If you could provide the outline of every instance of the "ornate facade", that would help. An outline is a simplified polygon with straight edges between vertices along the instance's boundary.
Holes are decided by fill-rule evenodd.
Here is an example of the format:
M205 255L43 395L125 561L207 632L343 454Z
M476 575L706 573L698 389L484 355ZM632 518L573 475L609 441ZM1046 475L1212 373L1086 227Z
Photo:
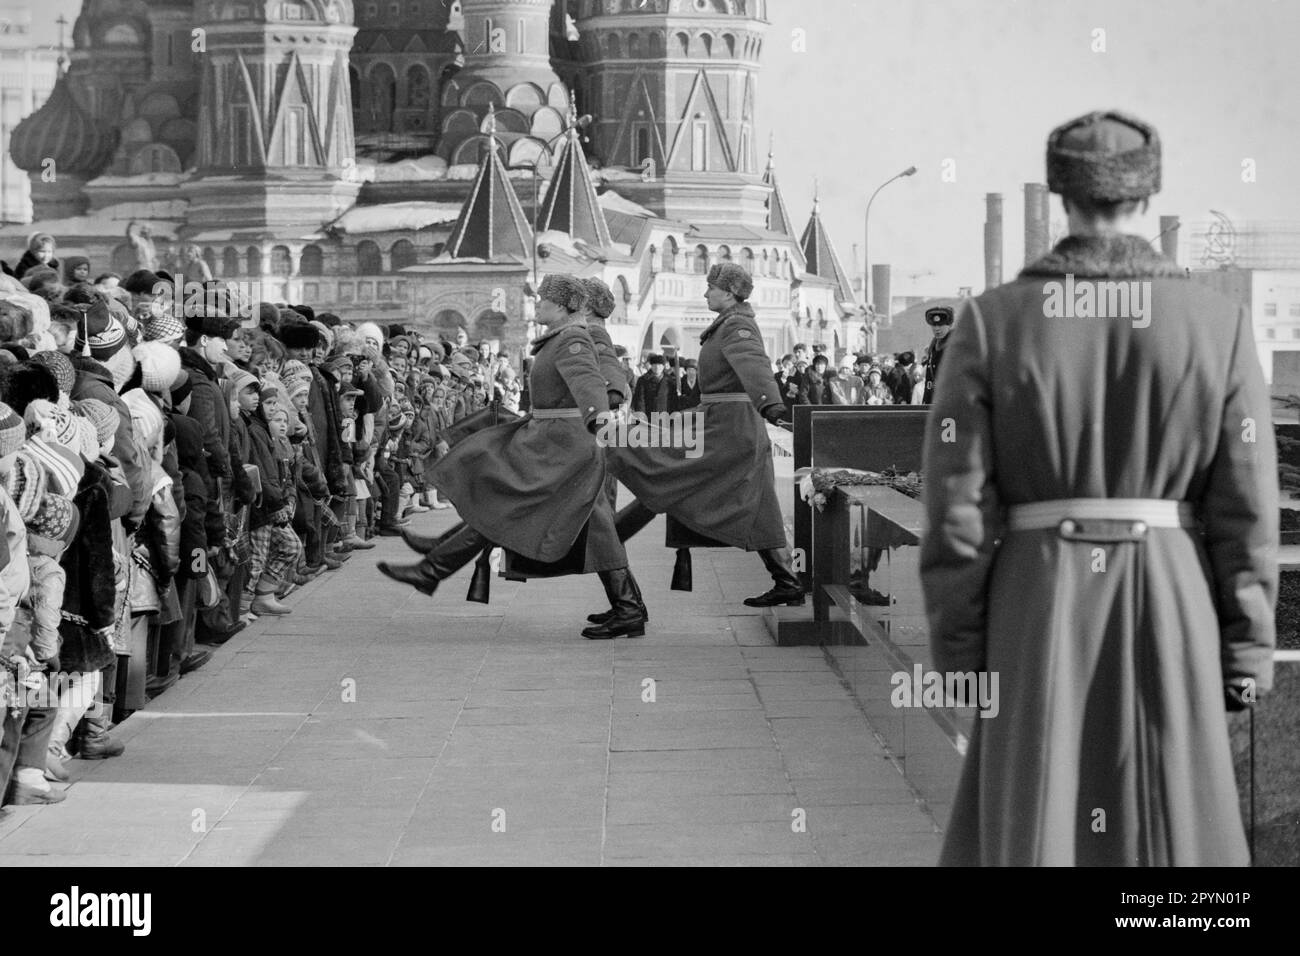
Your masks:
M134 270L137 254L123 236L131 221L148 226L165 262L189 247L221 278L253 283L271 300L303 301L348 317L497 339L507 348L521 347L529 335L530 293L540 273L556 271L602 276L618 294L610 334L633 351L675 345L690 356L711 316L704 307L704 275L714 261L741 261L756 277L753 301L770 351L779 354L798 340L854 348L858 307L815 211L802 237L795 234L770 162L760 170L754 131L766 4L761 0L87 0L75 26L71 64L48 103L14 130L11 154L32 179L36 225L57 235L62 250L90 255L97 269ZM51 158L60 174L42 177ZM21 230L0 230L10 245Z

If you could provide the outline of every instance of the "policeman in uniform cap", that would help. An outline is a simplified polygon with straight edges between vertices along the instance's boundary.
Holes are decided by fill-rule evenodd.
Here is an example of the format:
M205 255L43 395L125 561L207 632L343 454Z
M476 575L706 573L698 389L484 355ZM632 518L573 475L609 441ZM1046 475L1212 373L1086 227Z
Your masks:
M920 566L935 670L941 673L986 673L999 698L975 722L940 862L961 865L1248 865L1224 710L1245 708L1271 687L1278 544L1278 487L1270 405L1247 310L1193 281L1152 248L1141 218L1160 183L1160 144L1154 128L1123 113L1097 111L1058 127L1047 141L1048 182L1069 215L1069 236L1012 282L961 303L934 395L924 446L925 531Z
M804 602L803 590L791 567L791 555L775 490L770 445L763 419L777 424L784 411L752 307L746 301L754 286L750 274L734 263L715 264L707 276L706 304L719 315L702 335L698 361L703 415L702 454L691 459L679 448L620 447L606 449L616 475L639 499L619 513L619 536L625 540L650 521L656 513L664 513L710 546L732 546L758 552L775 584L768 592L745 601L748 606L798 605Z

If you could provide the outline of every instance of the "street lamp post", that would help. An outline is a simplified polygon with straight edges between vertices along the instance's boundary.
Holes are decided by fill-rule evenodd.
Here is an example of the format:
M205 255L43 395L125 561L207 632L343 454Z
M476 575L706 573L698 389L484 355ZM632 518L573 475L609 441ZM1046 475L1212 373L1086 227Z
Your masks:
M869 310L871 304L870 291L871 268L869 257L869 220L872 203L878 194L888 185L898 179L914 175L918 171L914 165L908 168L890 178L877 187L868 200L864 222L863 266L864 270L863 284L864 304ZM870 333L872 339L874 340L874 328ZM870 348L874 349L874 341L871 341Z

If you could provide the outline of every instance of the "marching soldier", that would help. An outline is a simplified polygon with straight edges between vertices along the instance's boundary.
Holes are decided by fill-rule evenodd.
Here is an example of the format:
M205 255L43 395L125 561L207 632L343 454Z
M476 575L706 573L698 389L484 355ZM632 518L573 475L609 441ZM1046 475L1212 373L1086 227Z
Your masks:
M593 432L609 414L606 382L598 366L595 346L581 319L587 292L580 279L550 274L539 289L538 321L549 328L532 343L534 361L530 378L532 412L526 417L477 432L460 441L436 464L428 478L457 509L464 524L434 543L421 562L407 567L379 563L380 572L432 596L439 583L473 560L491 542L539 564L556 565L573 558L584 573L598 573L612 607L606 620L582 632L588 639L643 636L645 621L625 551L615 532L612 509L604 492L605 460Z
M1271 686L1277 585L1278 489L1271 409L1247 310L1191 281L1144 238L1140 218L1160 184L1160 145L1154 128L1118 112L1085 115L1056 129L1048 139L1048 187L1062 196L1070 235L1016 280L960 304L928 419L924 459L927 529L922 541L921 572L936 671L945 674L986 674L997 698L975 723L940 862L955 865L1248 865L1224 710L1242 709Z
M763 419L777 424L786 408L777 390L752 307L746 301L753 287L751 276L738 265L727 263L714 266L709 273L706 301L718 317L702 335L698 362L703 416L700 456L689 459L680 448L621 447L607 449L610 464L618 477L639 499L618 515L619 535L625 540L663 511L693 533L723 545L758 551L775 584L768 592L744 601L750 607L803 604L804 592L791 567L791 556L776 495L770 445Z

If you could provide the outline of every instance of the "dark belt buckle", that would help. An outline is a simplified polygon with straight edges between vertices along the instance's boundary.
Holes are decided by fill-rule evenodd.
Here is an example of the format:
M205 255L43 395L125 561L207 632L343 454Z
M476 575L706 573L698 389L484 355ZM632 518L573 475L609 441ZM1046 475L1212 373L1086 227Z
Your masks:
M1086 519L1066 518L1057 525L1058 536L1063 540L1102 543L1133 542L1145 540L1149 531L1147 523L1139 520L1135 521L1108 518L1102 519Z

